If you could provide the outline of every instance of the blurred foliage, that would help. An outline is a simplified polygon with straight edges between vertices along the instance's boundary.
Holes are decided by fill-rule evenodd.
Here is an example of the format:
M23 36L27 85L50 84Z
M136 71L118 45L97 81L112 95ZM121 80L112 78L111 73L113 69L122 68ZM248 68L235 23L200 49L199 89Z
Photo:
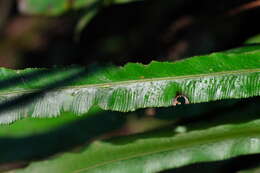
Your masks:
M246 41L246 44L255 44L260 43L260 34L255 36L254 36L250 38Z
M54 0L56 1L48 0L36 0L38 1L32 0L20 0L22 1L18 1L19 10L24 13L31 14L35 14L48 15L46 16L53 15L60 15L68 11L73 10L84 8L90 8L88 9L95 8L99 8L103 6L111 5L115 4L128 3L136 1L142 1L140 0L87 0L89 1L83 0Z
M258 167L254 168L253 168L246 170L242 170L237 173L259 173L260 172L260 168Z
M243 0L229 1L227 2L223 0L210 3L206 0L202 0L195 3L189 0L181 1L175 1L167 0L163 1L149 0L105 6L99 9L97 14L89 18L88 25L84 27L84 16L88 14L88 9L84 8L77 10L69 11L63 16L51 18L42 16L34 16L22 15L18 13L15 2L9 11L9 15L2 29L2 34L0 45L0 60L2 66L19 68L28 67L48 67L56 65L82 64L82 65L110 63L120 65L130 62L138 62L147 63L153 60L176 60L185 57L213 52L240 46L250 37L259 33L259 26L250 18L256 18L259 12L256 8L231 15L229 11L240 6L248 1ZM81 28L81 32L77 37L75 34L76 27L78 23ZM79 40L75 42L75 37ZM24 1L17 1L21 3Z

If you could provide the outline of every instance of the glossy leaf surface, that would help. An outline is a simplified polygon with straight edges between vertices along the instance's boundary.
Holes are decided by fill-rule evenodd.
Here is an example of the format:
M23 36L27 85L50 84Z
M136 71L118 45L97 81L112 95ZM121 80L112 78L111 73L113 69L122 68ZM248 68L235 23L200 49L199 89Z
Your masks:
M87 75L84 73L78 73L85 70L81 68L57 70L51 74L47 70L43 70L43 76L31 81L21 76L32 73L42 72L42 69L29 69L16 71L2 68L0 72L0 79L4 80L11 80L10 78L17 78L16 86L10 86L0 89L0 95L2 107L5 110L5 104L19 96L37 91L47 85L55 84L68 76L72 76L74 82L65 84L61 83L62 88L47 90L37 97L27 103L20 106L12 105L13 108L0 112L0 123L8 123L20 118L29 116L36 117L54 117L59 115L64 111L70 111L79 114L87 113L92 106L97 106L105 110L111 110L124 112L133 111L139 108L154 107L165 107L175 105L178 97L183 96L190 103L196 103L205 102L223 99L238 98L246 98L260 95L260 51L259 46L255 46L254 49L245 48L244 52L240 49L230 51L221 53L215 53L208 55L195 57L174 63L164 62L153 62L148 65L130 63L121 68L108 68L91 75Z

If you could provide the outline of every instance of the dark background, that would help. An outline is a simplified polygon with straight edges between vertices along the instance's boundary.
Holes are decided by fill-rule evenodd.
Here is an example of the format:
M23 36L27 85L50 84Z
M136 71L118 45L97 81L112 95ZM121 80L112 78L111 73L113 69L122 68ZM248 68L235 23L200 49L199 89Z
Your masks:
M100 9L98 13L75 39L75 28L84 10L72 11L67 12L61 16L57 17L32 16L20 14L14 1L8 0L0 0L0 9L2 17L0 28L0 66L16 68L35 67L49 67L55 65L65 65L78 64L86 66L91 65L114 64L119 65L123 65L128 62L137 62L148 63L152 60L167 61L172 61L181 59L186 57L224 50L240 46L250 37L259 33L259 17L260 11L258 7L259 3L250 5L254 1L244 0L227 1L223 0L212 1L204 0L195 1L189 0L162 0L164 1L153 0L141 1L119 5L113 5Z

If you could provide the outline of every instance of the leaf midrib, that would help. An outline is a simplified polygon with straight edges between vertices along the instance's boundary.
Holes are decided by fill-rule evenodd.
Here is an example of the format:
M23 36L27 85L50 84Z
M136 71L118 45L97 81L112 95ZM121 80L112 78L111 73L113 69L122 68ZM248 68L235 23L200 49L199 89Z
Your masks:
M143 79L134 80L130 80L114 82L110 82L99 84L88 84L84 85L72 86L62 87L58 89L55 89L55 91L71 89L90 88L98 87L101 88L105 88L110 87L116 85L127 85L130 83L138 83L156 81L175 80L186 79L190 79L206 77L213 76L221 76L239 74L243 74L260 72L260 68L255 68L257 69L238 70L232 71L216 72L204 74L185 75L181 76L165 77L159 77ZM31 93L41 90L39 89L25 89L23 90L16 91L10 92L4 92L0 93L0 96L15 94L24 93Z
M165 152L179 149L180 148L186 148L191 147L195 145L198 145L202 143L207 143L218 142L222 140L233 139L239 137L244 137L244 136L248 137L256 135L259 135L260 129L252 127L248 127L246 131L242 129L234 132L227 135L222 135L225 134L225 131L221 131L218 135L219 136L214 136L214 138L207 139L208 136L212 134L206 134L206 140L204 136L192 139L189 140L189 143L185 142L186 141L184 138L184 143L180 138L179 140L181 141L177 142L178 146L171 147L167 147L163 149L155 151L140 153L141 154L136 154L129 156L113 160L105 161L105 162L94 165L87 168L83 168L78 170L73 171L73 173L79 173L83 171L87 171L91 169L94 169L98 167L104 166L108 164L116 163L116 162L128 160L153 154L156 154ZM196 133L199 131L195 132ZM205 141L207 142L202 142ZM181 143L181 147L180 145Z

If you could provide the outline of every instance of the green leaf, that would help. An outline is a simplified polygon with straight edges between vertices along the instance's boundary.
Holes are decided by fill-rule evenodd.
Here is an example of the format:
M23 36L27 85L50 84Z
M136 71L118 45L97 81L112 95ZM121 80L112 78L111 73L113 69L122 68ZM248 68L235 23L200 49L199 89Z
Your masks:
M0 151L1 155L0 160L0 164L2 163L20 161L29 161L34 160L37 158L45 158L60 153L69 148L76 147L85 143L90 140L92 141L101 135L106 139L114 136L141 133L160 128L171 125L171 127L178 126L174 129L169 130L173 132L182 133L196 129L204 129L221 124L238 123L251 121L254 119L259 118L256 113L259 113L259 98L252 98L248 99L242 99L241 101L233 100L229 100L214 102L197 104L183 105L172 108L153 109L156 118L157 117L161 119L156 119L150 116L147 117L147 109L125 114L117 112L105 111L106 112L96 114L98 110L94 109L89 113L96 113L93 115L73 119L73 115L69 116L66 113L62 118L37 120L29 118L16 122L9 126L0 126L0 144L1 146ZM192 128L182 123L187 121L198 124L196 125L193 124ZM201 119L205 120L203 122L195 123ZM117 129L117 132L110 133L111 131ZM29 151L27 152L20 152L22 151Z
M87 10L83 16L81 17L76 26L75 31L75 37L74 37L76 41L78 41L80 37L80 35L82 31L96 15L98 11L97 9L93 9L91 10Z
M222 160L245 154L260 153L260 120L255 120L250 122L239 124L235 124L221 125L201 130L192 130L188 127L186 132L177 133L169 129L138 135L124 137L113 139L106 141L97 141L86 147L84 151L80 153L67 153L56 158L45 161L35 162L23 170L15 171L18 173L28 173L35 172L40 173L51 172L56 173L60 172L65 173L97 173L104 172L108 173L112 172L137 173L153 173L172 168L176 168L182 166L193 163L208 161Z
M56 1L50 0L22 0L20 1L19 2L19 10L24 13L30 14L34 14L53 15L59 15L67 11L72 9L76 9L84 7L88 7L101 0L76 0L72 1L68 0L54 0Z
M12 109L7 110L0 112L0 123L9 123L21 118L30 116L35 117L54 117L68 111L78 114L86 113L92 106L97 106L105 110L111 110L124 112L133 111L139 108L154 107L165 107L172 106L177 97L184 94L189 103L196 103L205 102L223 99L238 98L246 98L260 95L260 48L255 46L253 50L246 48L244 53L241 49L226 52L194 57L189 59L172 63L168 62L153 62L148 65L130 63L121 68L108 68L91 75L81 74L77 74L82 68L59 70L57 68L55 73L47 73L45 77L40 77L33 81L28 81L19 76L30 73L41 71L40 69L12 70L2 68L0 71L0 79L7 80L11 77L17 78L18 85L0 89L0 108L3 103L2 109L6 108L5 104L19 96L37 91L48 84L56 83L72 74L77 75L73 83L67 84L64 87L50 91L45 89L46 91L29 103L18 106L14 104Z
M11 137L15 138L20 137L18 138L25 137L40 134L42 134L63 126L76 121L82 120L84 117L75 116L74 114L70 113L66 112L68 113L63 113L61 117L57 118L53 118L51 119L46 117L46 118L39 119L31 118L31 117L18 121L15 123L9 125L1 126L0 127L0 137ZM101 110L96 109L94 109L89 112L87 116L90 116L100 111Z
M111 0L109 1L102 1L102 3L98 1L91 6L90 6L84 10L83 14L80 18L76 26L75 30L75 34L74 38L77 42L79 40L80 36L80 35L82 31L90 22L97 14L101 8L102 6L106 6L114 4L119 4L128 3L136 1L141 1L139 0Z
M259 173L260 172L260 168L258 165L258 167L245 170L238 171L237 173Z
M245 43L248 44L255 44L260 43L260 34L256 35L248 39Z
M43 127L45 120L42 122L30 122L34 125L27 124L31 121L24 122L17 122L10 126L4 126L11 131L11 135L6 134L0 137L0 151L1 155L0 160L0 164L10 163L22 161L23 162L28 162L36 159L49 157L54 155L65 151L74 147L78 147L88 142L92 141L98 137L112 131L116 130L120 128L124 125L126 118L127 117L119 115L123 113L113 112L109 112L105 111L107 112L100 113L90 116L83 117L78 119L74 121L57 123L46 123L48 129ZM21 125L23 123L24 127L19 126L15 129L11 129L16 124ZM23 127L26 132L19 132L15 130L23 130ZM36 127L37 123L41 126ZM36 128L35 132L33 133L34 128ZM2 169L0 166L0 173Z
M70 113L64 114L61 116L63 117L50 119L48 118L39 119L31 118L27 118L7 126L0 126L0 137L20 137L29 136L42 133L48 131L52 130L52 129L56 128L65 124L76 120L80 118Z
M74 10L82 8L88 8L92 6L96 6L96 8L98 8L102 6L112 4L127 3L137 1L141 1L139 0L21 0L19 1L18 2L20 11L27 14L31 14L52 15L60 15L70 10Z

